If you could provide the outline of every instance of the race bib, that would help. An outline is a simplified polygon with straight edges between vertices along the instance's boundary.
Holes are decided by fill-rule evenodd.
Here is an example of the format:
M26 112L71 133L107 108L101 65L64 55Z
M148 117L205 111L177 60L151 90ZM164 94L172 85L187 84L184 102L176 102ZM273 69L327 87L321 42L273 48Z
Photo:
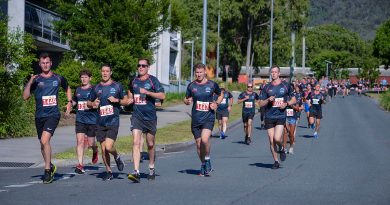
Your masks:
M253 108L253 103L251 102L245 102L245 108Z
M134 94L134 103L137 105L146 105L147 103L145 97L143 97L139 94Z
M273 101L273 106L271 107L281 107L283 105L284 101L284 99L282 98L275 98L274 103Z
M321 99L313 99L312 102L312 104L317 105L319 104L319 100Z
M223 99L220 104L226 104L226 98L223 98Z
M286 109L286 113L287 117L289 117L294 116L294 112L293 109Z
M57 102L56 95L52 95L50 96L42 96L42 101L43 107L54 106L58 105L57 104Z
M100 109L100 116L103 116L101 117L106 116L112 115L114 114L114 110L112 105L107 105L105 106L101 106Z
M205 112L209 111L209 108L210 102L206 102L198 101L196 103L196 110L199 111Z
M81 111L88 110L89 108L87 106L87 101L78 101L78 110Z

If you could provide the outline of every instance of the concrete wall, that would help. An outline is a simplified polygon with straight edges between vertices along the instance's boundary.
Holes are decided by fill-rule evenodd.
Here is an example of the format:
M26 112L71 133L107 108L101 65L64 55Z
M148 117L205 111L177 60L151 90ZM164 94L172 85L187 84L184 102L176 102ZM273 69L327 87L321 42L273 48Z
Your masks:
M9 31L11 31L19 28L20 30L24 31L25 24L24 26L25 18L25 0L8 0L8 9L7 7L8 12L7 14L9 19L8 20L8 27Z

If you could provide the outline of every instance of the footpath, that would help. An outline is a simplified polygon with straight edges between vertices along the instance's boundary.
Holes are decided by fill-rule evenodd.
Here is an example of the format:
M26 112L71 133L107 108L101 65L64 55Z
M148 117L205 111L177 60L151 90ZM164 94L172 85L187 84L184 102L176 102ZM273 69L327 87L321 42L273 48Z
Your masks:
M30 137L0 140L0 168L9 167L39 167L43 166L43 159L40 150L40 144L36 136L34 137ZM182 121L190 119L191 107L182 104L158 110L157 113L158 119L157 128L159 128ZM57 128L51 141L53 155L57 153L63 152L71 148L76 146L75 126L66 126ZM131 125L130 120L131 115L120 115L120 125L118 135L118 137L128 136L131 135L130 130ZM64 164L64 162L59 161L56 163ZM89 160L85 159L87 163Z

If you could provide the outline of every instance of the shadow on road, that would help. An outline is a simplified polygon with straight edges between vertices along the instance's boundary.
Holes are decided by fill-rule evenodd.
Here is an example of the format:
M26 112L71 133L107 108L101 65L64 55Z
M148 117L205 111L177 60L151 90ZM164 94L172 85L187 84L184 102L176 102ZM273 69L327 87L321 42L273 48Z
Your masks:
M116 179L123 179L127 178L127 174L126 173L122 173L114 172L111 174L113 174L113 178ZM103 178L106 174L105 170L104 172L96 173L92 173L88 175L95 176L97 178L102 179L103 179ZM142 173L141 176L142 178Z
M231 143L241 144L245 144L245 145L247 144L243 141L236 141Z
M199 170L189 169L185 169L187 170L181 170L177 172L187 174L194 175L199 175Z
M267 168L271 169L273 165L274 164L270 164L258 163L252 163L254 164L249 164L250 166L254 166L262 168Z
M313 138L313 136L311 135L302 135L299 137L308 138Z
M64 174L56 173L55 172L53 181L55 181L67 178L71 178L77 175L75 174ZM35 176L31 176L31 178L38 178L42 180L43 180L44 175L33 175Z

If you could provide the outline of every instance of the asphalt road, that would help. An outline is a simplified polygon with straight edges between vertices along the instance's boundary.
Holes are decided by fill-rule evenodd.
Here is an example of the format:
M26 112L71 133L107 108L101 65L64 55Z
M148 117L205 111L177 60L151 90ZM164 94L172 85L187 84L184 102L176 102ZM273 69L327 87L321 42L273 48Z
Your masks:
M270 169L273 162L269 149L267 136L265 130L259 130L259 116L256 117L253 143L249 146L242 143L243 139L242 123L228 131L228 138L224 140L214 138L212 142L212 165L215 170L210 177L201 177L197 175L200 165L194 147L184 152L166 154L158 157L156 169L158 175L155 181L147 181L144 174L140 184L134 184L127 180L126 175L132 167L128 161L124 172L119 172L114 168L115 180L102 182L101 177L104 170L101 166L87 167L87 173L83 175L74 175L72 167L59 167L53 183L48 185L41 184L42 170L37 168L19 169L0 169L0 204L163 204L312 204L390 204L390 113L380 110L375 102L367 97L350 96L344 99L338 97L324 107L324 117L318 139L312 139L313 130L301 127L306 125L306 120L302 120L298 129L294 156L289 154L286 161L282 163L282 168L275 170ZM142 172L147 173L147 161L142 164Z

